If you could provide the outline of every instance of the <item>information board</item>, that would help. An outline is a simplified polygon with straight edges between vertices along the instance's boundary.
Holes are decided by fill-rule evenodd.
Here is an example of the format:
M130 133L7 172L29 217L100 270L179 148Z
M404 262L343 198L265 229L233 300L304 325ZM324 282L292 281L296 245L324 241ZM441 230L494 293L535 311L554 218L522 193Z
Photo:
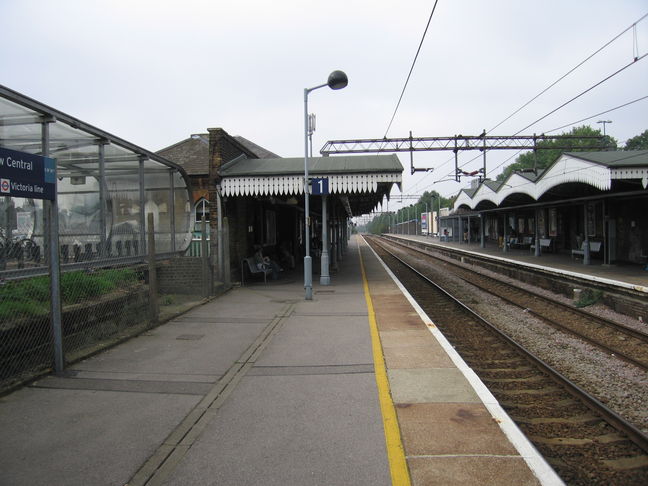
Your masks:
M56 161L52 158L17 151L0 147L0 195L6 196L52 200L56 199Z

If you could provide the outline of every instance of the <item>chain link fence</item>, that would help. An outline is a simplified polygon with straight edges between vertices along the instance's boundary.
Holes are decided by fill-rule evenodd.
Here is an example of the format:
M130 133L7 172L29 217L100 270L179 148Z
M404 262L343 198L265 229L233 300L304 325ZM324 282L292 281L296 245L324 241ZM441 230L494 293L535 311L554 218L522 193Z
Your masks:
M64 243L70 238L61 234L59 247L60 267L60 336L64 364L74 362L154 326L164 317L202 300L206 297L200 275L204 259L168 254L150 256L146 251L150 247L154 252L157 244L168 245L168 232L158 233L147 231L148 242L137 234L117 236L118 245L72 244ZM46 244L34 234L25 236L16 231L15 221L10 218L0 218L0 392L9 390L55 367L56 334L52 311L52 278L50 274ZM158 291L158 268L163 277L162 292ZM185 294L172 294L169 289L183 289ZM175 284L174 279L184 279L185 283Z

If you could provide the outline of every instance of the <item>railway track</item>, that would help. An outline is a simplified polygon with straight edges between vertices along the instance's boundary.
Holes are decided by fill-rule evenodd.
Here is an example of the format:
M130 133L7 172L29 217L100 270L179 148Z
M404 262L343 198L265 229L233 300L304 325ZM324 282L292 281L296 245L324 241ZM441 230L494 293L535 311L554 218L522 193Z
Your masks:
M489 276L474 272L456 263L439 258L431 253L390 240L389 245L397 245L407 251L424 255L435 260L437 264L449 269L462 280L500 298L562 331L570 333L600 348L606 353L616 356L644 370L648 370L648 334L582 310L534 292Z
M510 415L568 485L644 485L648 479L648 438L643 433L568 380L443 289L443 272L439 272L433 282L392 253L378 244L374 238L368 242L410 292L463 358L480 377Z

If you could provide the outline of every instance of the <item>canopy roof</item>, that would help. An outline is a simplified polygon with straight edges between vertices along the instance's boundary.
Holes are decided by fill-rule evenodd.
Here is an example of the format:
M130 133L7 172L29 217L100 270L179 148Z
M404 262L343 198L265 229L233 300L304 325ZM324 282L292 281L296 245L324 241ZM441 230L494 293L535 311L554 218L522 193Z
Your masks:
M575 196L578 185L589 193L615 190L648 189L648 150L631 151L568 152L563 154L548 168L535 174L514 173L500 183L490 181L480 184L477 188L461 189L455 204L456 209L462 206L472 209L482 207L485 203L500 206L510 205L524 196L524 200L534 200L547 199L550 195ZM561 191L559 187L564 187L566 191Z
M23 152L38 154L42 154L42 123L49 122L49 155L57 160L58 176L73 175L99 175L98 145L104 146L105 173L116 175L137 174L139 169L138 162L144 160L144 173L176 171L184 177L186 173L182 167L156 154L21 94L0 84L0 146Z
M374 209L390 192L392 185L401 183L403 168L397 156L393 155L376 155L309 158L309 177L314 178L327 178L329 182L329 192L343 197L344 201L349 202L345 206L350 216L365 214ZM249 159L240 157L221 166L220 171L223 194L227 196L281 196L302 195L304 191L304 158Z

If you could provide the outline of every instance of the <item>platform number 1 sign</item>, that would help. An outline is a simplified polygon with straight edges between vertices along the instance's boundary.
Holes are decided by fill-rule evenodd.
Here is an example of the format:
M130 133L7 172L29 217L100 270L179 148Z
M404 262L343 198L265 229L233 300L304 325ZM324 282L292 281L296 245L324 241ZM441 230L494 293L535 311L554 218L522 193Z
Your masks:
M329 194L329 182L328 178L312 178L312 195L325 195Z

